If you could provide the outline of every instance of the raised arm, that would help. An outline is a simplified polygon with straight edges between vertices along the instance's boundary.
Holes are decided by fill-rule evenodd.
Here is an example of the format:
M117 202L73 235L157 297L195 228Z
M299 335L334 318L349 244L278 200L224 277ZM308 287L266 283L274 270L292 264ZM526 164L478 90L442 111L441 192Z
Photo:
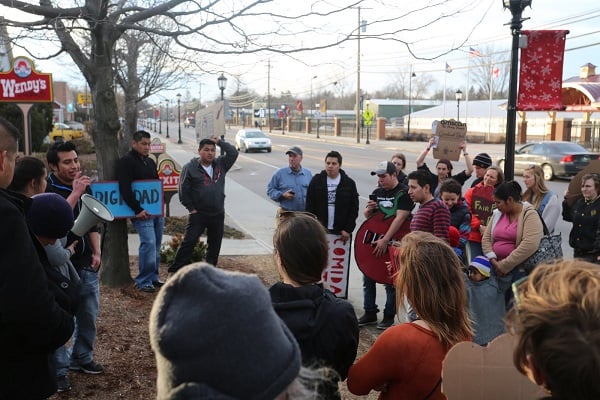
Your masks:
M417 168L422 166L427 155L431 149L432 146L435 140L433 136L429 141L427 146L422 152L419 156L416 161Z

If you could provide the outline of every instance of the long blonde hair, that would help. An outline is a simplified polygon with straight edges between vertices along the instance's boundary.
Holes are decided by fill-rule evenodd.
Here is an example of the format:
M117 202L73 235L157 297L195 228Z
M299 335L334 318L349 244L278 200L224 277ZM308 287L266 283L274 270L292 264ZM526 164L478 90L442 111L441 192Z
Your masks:
M522 196L522 200L528 202L534 206L536 210L540 207L542 201L545 196L549 191L545 183L543 172L542 168L537 165L532 165L524 170L524 172L529 172L533 174L535 185L531 188L527 188Z
M442 240L427 232L416 231L408 234L402 239L400 253L397 259L399 269L396 281L397 300L401 300L405 295L411 306L420 318L428 324L430 328L442 343L449 347L461 341L470 340L472 334L471 321L469 317L467 294L461 271L461 262L448 244ZM404 307L404 302L398 301L398 307Z

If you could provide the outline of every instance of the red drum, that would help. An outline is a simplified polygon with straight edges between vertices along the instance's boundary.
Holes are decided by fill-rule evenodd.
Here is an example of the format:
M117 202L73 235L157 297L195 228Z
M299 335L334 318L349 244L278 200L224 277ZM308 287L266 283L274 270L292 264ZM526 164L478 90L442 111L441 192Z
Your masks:
M374 242L378 240L384 236L394 219L393 217L384 219L384 213L378 212L370 218L364 221L358 230L354 242L354 250L355 260L359 268L365 275L379 283L388 284L393 284L393 276L395 272L386 263L390 261L390 255L388 250L382 257L376 257L373 252L375 246ZM401 240L403 236L410 232L410 218L407 218L393 237L392 240Z

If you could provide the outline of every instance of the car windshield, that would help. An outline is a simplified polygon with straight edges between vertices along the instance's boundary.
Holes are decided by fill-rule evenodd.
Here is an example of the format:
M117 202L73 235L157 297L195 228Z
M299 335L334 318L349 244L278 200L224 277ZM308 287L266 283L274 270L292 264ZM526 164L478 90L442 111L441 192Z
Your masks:
M554 153L563 154L586 153L588 153L588 150L578 144L574 143L545 143L548 147L548 153L550 154Z
M267 136L261 131L250 131L246 132L246 138L264 138Z

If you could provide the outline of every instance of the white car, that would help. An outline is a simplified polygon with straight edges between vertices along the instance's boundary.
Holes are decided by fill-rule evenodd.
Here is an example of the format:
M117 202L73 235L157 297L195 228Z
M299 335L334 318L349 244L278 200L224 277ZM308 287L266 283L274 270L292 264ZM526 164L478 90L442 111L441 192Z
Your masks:
M268 152L272 152L272 146L270 138L263 132L258 129L242 129L237 132L235 137L235 141L236 147L239 151L243 151L247 153L252 150L265 150Z

